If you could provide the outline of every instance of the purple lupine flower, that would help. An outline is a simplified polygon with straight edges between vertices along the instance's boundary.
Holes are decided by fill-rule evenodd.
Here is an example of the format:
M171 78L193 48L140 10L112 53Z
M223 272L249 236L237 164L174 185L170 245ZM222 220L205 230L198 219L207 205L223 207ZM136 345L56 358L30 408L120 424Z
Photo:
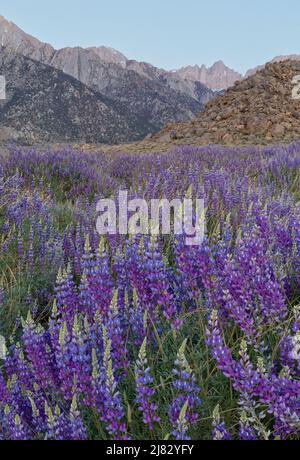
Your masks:
M57 405L55 408L54 413L47 403L45 401L45 411L47 418L47 427L46 440L55 440L59 441L71 439L70 430L70 424L66 416Z
M212 356L216 359L218 364L218 368L223 372L226 377L230 378L234 378L237 372L239 372L239 367L233 359L230 349L224 345L221 329L219 323L218 317L218 313L215 309L210 316L206 333L207 335L207 343L211 350Z
M27 258L28 268L30 272L33 272L34 270L35 265L34 254L34 235L32 226L31 225L29 236L28 245Z
M283 438L297 432L300 419L300 407L299 400L300 384L298 380L292 380L288 372L280 372L278 376L272 368L263 373L261 368L256 370L250 361L247 351L247 343L243 340L240 354L241 358L239 362L234 360L230 349L224 344L217 313L214 311L211 316L209 323L208 334L208 345L212 348L212 353L217 362L218 368L223 372L225 376L231 379L233 386L244 398L246 396L259 401L260 403L268 406L268 412L272 414L275 418L274 429L275 433Z
M101 240L99 248L96 257L92 256L91 249L89 242L87 238L85 245L85 252L82 259L81 265L85 278L86 285L88 288L90 303L86 308L91 308L91 311L87 311L92 317L97 310L104 316L108 314L109 308L113 294L114 285L109 266L109 259L107 255L104 251L103 240Z
M80 413L78 409L77 403L76 396L74 396L72 401L70 413L70 439L73 440L86 440L87 438L87 434L81 416L80 418Z
M19 234L18 239L18 256L20 265L22 268L24 261L24 254L25 256L24 245L23 239Z
M249 441L254 441L258 440L257 434L254 428L252 427L250 422L247 416L246 412L242 412L239 424L239 438L240 440Z
M157 404L153 402L153 398L155 394L155 390L153 387L154 380L150 373L150 369L148 365L147 354L146 355L147 338L145 338L140 350L138 358L136 362L135 373L135 377L137 397L136 398L139 408L143 415L143 422L148 425L150 430L153 431L155 423L159 422L161 418L157 415L157 411L158 407Z
M191 439L188 435L189 423L186 416L188 408L188 401L186 401L179 413L179 414L176 420L173 424L173 430L172 435L174 436L175 440L191 440Z
M42 387L46 388L57 381L57 370L50 345L50 335L39 325L35 324L29 311L27 319L24 325L24 330L23 337L25 350L27 354L29 362L30 362L35 376L36 383Z
M72 327L76 313L79 313L79 307L78 294L76 290L73 278L70 267L64 271L59 270L57 277L56 294L57 303L62 319L68 323L68 330Z
M9 432L9 436L11 440L18 441L25 441L29 439L29 435L22 421L21 417L12 410L11 409L7 404L4 411L5 414Z
M115 370L119 370L121 373L126 374L129 366L128 353L126 339L127 331L126 327L127 325L122 314L120 313L118 303L119 296L118 291L115 291L113 298L111 302L109 310L107 319L104 320L105 329L106 329L107 336L111 343L111 355Z
M144 310L138 298L136 290L134 288L132 296L132 301L130 304L128 297L127 290L125 296L125 313L127 321L129 326L132 339L134 344L137 348L141 347L143 340L147 333L147 330L151 330L151 325L148 320L148 314L147 310Z
M126 426L123 420L124 418L124 409L123 409L121 396L117 388L117 383L114 376L114 372L111 357L111 343L107 338L107 334L104 327L103 333L105 346L104 356L100 359L95 348L92 351L92 377L91 388L92 392L90 404L97 409L101 420L104 424L105 428L112 438L118 440L125 440L129 438L126 432Z
M281 363L284 367L288 368L291 374L300 377L300 307L297 305L294 309L294 315L291 333L284 337L281 343L281 355L280 357Z
M121 396L117 388L117 384L114 376L112 359L111 358L111 342L107 338L106 347L103 359L103 370L105 374L105 380L103 388L103 413L100 418L105 422L107 430L112 437L117 440L125 439L123 440L129 439L129 438L126 432L126 425L124 421L124 409L123 409Z
M129 265L130 277L132 285L136 290L140 301L149 314L149 317L155 319L157 315L157 310L160 309L165 318L172 321L176 312L175 302L169 284L168 275L162 255L158 247L157 242L141 239L139 246L135 243L129 250L128 256L130 261Z
M224 421L221 420L219 406L215 406L217 407L214 409L213 418L213 429L212 436L213 440L220 441L228 441L232 440L232 436L231 435L228 431L224 422Z
M169 415L171 423L175 427L182 423L188 428L196 424L198 420L198 414L197 409L201 406L201 401L199 397L200 390L196 383L196 379L193 371L189 365L185 356L185 351L187 343L185 339L177 354L177 358L175 362L175 367L173 371L175 378L173 386L177 394L170 407ZM185 407L184 414L184 420L179 418L183 407ZM187 407L184 406L187 401Z

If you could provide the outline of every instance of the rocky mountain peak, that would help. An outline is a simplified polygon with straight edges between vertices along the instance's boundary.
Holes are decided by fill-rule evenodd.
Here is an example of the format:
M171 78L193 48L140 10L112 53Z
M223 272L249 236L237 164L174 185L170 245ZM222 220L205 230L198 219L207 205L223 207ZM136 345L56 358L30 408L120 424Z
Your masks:
M214 90L221 90L226 89L233 85L236 81L241 79L242 75L226 66L222 60L219 60L210 67L203 65L200 68L199 65L191 66L184 67L172 73L178 76L185 79L199 82Z
M223 60L219 59L221 60L216 61L211 67L211 69L218 68L225 68L225 67L227 68L224 63Z

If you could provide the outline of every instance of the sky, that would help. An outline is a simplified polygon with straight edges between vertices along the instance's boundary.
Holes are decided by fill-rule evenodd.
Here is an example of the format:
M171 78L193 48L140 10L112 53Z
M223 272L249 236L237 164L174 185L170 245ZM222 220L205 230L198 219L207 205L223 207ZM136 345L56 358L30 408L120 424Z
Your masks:
M136 0L0 0L0 14L17 24L21 29L43 41L50 43L56 48L71 46L110 46L120 51L129 58L148 62L166 69L173 69L188 65L210 65L221 58L230 67L242 72L263 63L280 54L300 54L300 0Z

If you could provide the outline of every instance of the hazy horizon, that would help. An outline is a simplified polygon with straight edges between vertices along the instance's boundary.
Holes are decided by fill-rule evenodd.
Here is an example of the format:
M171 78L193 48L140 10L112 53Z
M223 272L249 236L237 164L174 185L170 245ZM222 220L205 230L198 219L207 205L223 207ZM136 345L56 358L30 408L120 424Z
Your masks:
M300 31L298 26L300 14L300 4L295 0L287 0L284 4L279 0L262 2L255 0L250 3L240 0L230 0L226 2L220 0L204 1L187 0L183 2L178 0L164 0L163 4L158 0L147 2L132 0L125 1L113 0L108 3L100 0L70 0L46 2L42 5L36 0L27 0L26 5L19 0L2 0L0 13L8 20L13 22L27 33L58 48L73 46L107 46L117 49L130 59L148 62L156 66L170 70L189 65L203 65L210 66L218 60L223 60L226 65L242 73L281 54L299 54Z

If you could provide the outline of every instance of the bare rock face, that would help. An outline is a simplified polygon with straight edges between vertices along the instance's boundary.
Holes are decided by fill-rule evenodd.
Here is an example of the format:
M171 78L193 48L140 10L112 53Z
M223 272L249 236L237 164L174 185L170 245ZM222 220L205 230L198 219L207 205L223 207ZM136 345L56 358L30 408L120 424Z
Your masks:
M78 48L67 48L56 51L49 62L50 65L79 80L93 90L104 95L112 101L116 110L134 123L141 139L151 132L156 132L171 121L176 122L193 119L204 107L204 103L199 100L208 101L215 95L204 87L203 93L196 96L187 94L161 81L158 70L156 75L146 76L129 68L112 63L104 62L93 50Z
M197 81L203 84L209 88L215 90L219 90L226 89L234 85L235 82L242 79L242 75L235 71L227 67L222 61L218 61L212 66L208 68L203 65L200 68L198 65L194 66L190 66L182 68L174 72L178 77L193 81Z
M84 141L91 143L113 143L139 139L140 134L129 120L116 111L111 101L90 89L79 81L54 68L25 57L5 48L0 46L0 74L5 74L6 80L6 99L0 102L0 140L15 140L30 144L37 141L52 142Z
M210 100L216 97L216 93L200 82L185 79L173 72L169 72L163 69L160 69L147 63L133 60L128 60L126 66L126 70L131 70L146 78L173 90L183 94L199 102L204 105Z
M125 68L128 60L122 53L112 48L103 46L99 46L101 47L91 47L86 50L91 51L98 55L99 58L104 62L116 64L124 68Z
M176 131L177 135L177 143L193 143L197 144L214 143L222 143L228 145L276 143L287 142L300 139L300 99L293 98L293 89L295 85L292 81L296 75L300 75L300 61L287 60L282 62L269 64L262 70L244 80L235 83L235 86L227 90L225 94L209 102L204 111L192 123L176 124L169 126L156 135L154 139L166 139L167 134Z
M0 14L0 46L3 46L11 48L14 51L31 58L36 60L45 62L49 60L53 55L55 50L51 45L41 42L37 39L25 33L16 25L12 22L8 21L2 16Z

